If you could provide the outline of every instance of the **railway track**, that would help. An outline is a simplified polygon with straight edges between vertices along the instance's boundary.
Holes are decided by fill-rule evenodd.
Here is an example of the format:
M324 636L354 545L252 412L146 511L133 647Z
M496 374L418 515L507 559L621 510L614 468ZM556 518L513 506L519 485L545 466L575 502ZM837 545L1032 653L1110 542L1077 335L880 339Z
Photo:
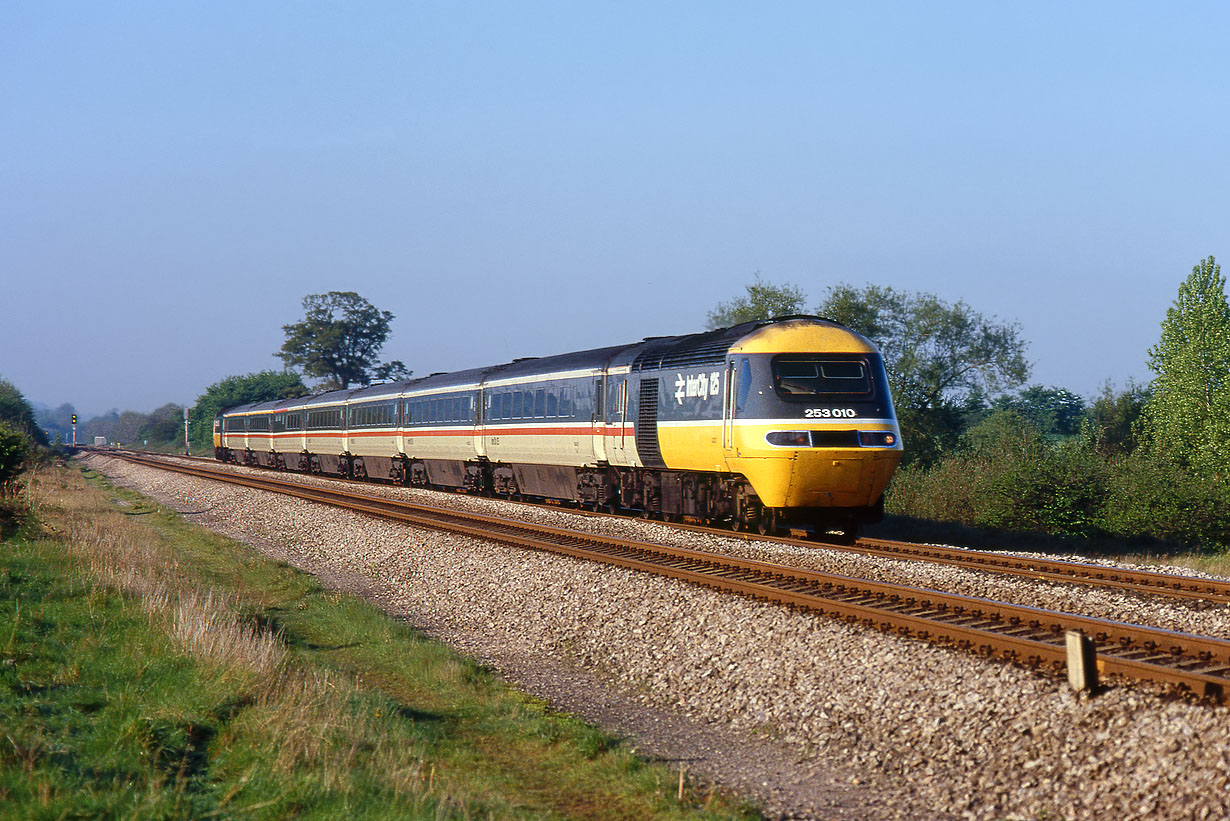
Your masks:
M156 468L284 494L412 525L458 533L514 546L552 552L675 578L768 602L774 602L887 631L1059 673L1068 662L1067 634L1078 631L1093 642L1098 672L1163 683L1188 694L1222 701L1230 691L1230 641L907 586L816 572L812 570L529 523L503 517L447 509L269 477L226 472L122 453L110 454Z
M902 560L916 560L1037 580L1105 587L1134 593L1216 603L1230 603L1230 581L1022 555L881 539L861 538L853 544L821 543L825 549ZM761 536L698 525L667 522L668 526L727 537L811 547L819 544L812 540L773 536ZM211 457L175 457L204 465L218 465ZM585 516L605 515L582 510L568 511ZM338 479L362 486L367 482ZM114 450L97 452L118 455Z

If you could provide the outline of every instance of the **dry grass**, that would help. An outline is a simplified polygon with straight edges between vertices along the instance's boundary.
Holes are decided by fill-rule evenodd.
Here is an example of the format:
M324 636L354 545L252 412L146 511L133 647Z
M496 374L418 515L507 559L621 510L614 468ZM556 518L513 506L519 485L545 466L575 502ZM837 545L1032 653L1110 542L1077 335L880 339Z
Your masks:
M79 582L113 589L137 600L153 625L166 634L181 651L221 676L242 682L249 706L231 730L267 739L277 773L288 775L300 768L312 769L327 789L346 789L361 757L368 772L376 768L381 781L399 795L423 790L425 780L421 760L387 737L378 718L357 708L358 685L341 675L325 671L301 669L294 664L280 634L244 619L238 602L205 587L178 563L173 553L140 518L148 509L99 508L102 495L92 491L77 472L42 469L29 472L22 489L24 503L40 511L42 522L78 556L86 570Z

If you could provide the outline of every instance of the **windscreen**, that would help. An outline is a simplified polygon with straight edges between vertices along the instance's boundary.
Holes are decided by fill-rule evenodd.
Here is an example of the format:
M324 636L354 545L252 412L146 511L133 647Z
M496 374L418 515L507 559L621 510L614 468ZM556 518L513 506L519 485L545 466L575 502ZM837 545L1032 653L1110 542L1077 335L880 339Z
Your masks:
M840 397L849 399L870 398L873 392L873 383L867 363L863 360L834 360L812 355L789 355L775 357L772 363L774 386L778 394L784 398Z

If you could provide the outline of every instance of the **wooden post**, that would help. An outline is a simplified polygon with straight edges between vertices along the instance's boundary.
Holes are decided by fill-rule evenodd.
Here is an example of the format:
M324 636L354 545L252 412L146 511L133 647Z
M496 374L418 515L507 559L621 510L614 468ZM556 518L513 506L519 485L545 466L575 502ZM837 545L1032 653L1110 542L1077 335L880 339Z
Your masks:
M1098 677L1096 661L1096 652L1093 641L1080 631L1066 631L1067 667L1069 684L1076 690L1093 691L1098 685Z

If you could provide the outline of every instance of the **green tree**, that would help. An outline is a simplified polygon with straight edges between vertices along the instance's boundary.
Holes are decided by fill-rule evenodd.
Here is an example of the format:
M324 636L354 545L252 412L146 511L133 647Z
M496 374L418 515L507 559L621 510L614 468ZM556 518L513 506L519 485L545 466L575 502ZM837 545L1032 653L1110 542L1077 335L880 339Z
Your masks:
M277 355L290 367L301 367L307 376L323 379L322 388L344 388L354 384L368 384L374 379L390 380L407 378L411 373L400 360L378 363L378 355L388 336L393 313L379 310L357 293L331 291L325 294L308 295L302 300L306 315L301 322L283 326L286 340Z
M11 496L11 483L21 472L31 451L31 444L29 438L23 431L16 429L4 421L0 421L0 497Z
M1203 476L1230 478L1230 310L1219 266L1211 255L1194 267L1190 276L1180 285L1177 299L1167 312L1158 344L1149 350L1149 367L1156 373L1143 414L1144 429L1159 456L1188 466Z
M1083 398L1064 388L1032 385L1013 395L1003 395L993 405L998 409L1015 411L1030 421L1045 434L1055 436L1070 436L1079 432L1086 413L1086 406Z
M760 272L756 272L754 282L746 286L746 295L719 304L708 316L709 327L713 329L733 326L740 323L804 313L805 293L796 284L776 285L762 281Z
M213 421L218 412L226 408L249 403L297 397L309 393L299 375L289 371L264 371L257 373L231 376L211 385L199 396L190 412L189 423L190 440L197 451L212 450Z
M0 422L6 423L10 428L23 434L35 445L46 447L48 443L45 433L36 420L33 409L22 393L9 381L0 379Z
M1030 369L1024 355L1026 346L1015 323L1002 324L987 318L961 300L952 305L931 294L870 285L860 289L844 284L831 287L816 312L862 333L881 348L909 460L929 463L953 446L961 430L964 413L972 398L1011 389L1026 381Z
M1089 447L1101 456L1109 458L1127 456L1137 449L1141 414L1149 394L1145 388L1130 381L1124 391L1117 391L1108 383L1104 385L1100 394L1089 407L1082 424L1082 436Z
M183 443L183 407L173 403L169 403L149 413L137 432L137 439L163 446L174 444L182 451Z

